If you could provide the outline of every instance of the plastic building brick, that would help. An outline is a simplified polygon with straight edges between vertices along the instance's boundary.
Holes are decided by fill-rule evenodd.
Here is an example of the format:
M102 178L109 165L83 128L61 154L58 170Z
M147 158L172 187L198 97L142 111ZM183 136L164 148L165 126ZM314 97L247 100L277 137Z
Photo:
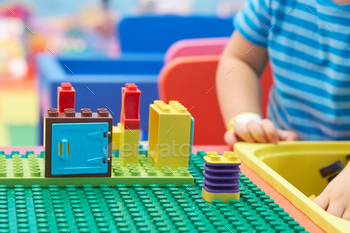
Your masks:
M139 112L140 106L140 98L141 92L136 85L131 83L127 83L125 87L122 88L122 107L121 111L120 122L115 130L117 130L115 134L119 134L120 141L118 146L119 150L119 158L121 163L124 167L131 163L138 165L139 143L140 116Z
M27 188L22 184L16 184L11 188L5 185L0 185L0 228L2 232L35 232L66 233L95 232L170 233L174 232L205 233L218 232L222 233L255 232L265 232L306 233L305 229L249 179L242 174L240 180L241 200L232 200L228 204L216 199L211 203L206 203L201 197L201 192L203 164L203 151L192 157L193 162L190 166L191 173L196 179L195 185L185 184L177 187L170 181L163 187L157 184L150 184L148 188L138 183L127 187L123 184L100 184L95 187L87 180L81 187L71 184L62 186L52 183L45 187L36 183ZM51 178L51 182L60 180Z
M115 151L119 151L120 147L120 143L121 131L119 130L119 126L113 126L112 129L112 150L114 155L117 152Z
M119 157L120 141L120 132L118 128L118 126L113 126L112 141L112 154L114 154L117 158ZM139 144L139 154L142 154L146 156L147 158L148 150L148 142L146 141L140 141Z
M110 160L112 152L111 143L112 128L113 120L109 113L106 109L98 109L98 113L92 113L90 109L81 109L81 113L75 113L73 109L65 109L64 113L60 113L55 109L49 109L44 117L45 131L45 139L44 143L45 149L45 177L83 176L102 176L106 177L111 176L111 164Z
M45 177L45 164L44 153L39 155L35 155L30 152L26 155L21 155L16 152L10 155L5 155L0 153L0 173L1 183L13 188L14 184L22 184L26 187L29 187L34 184L39 184L43 187L47 187L51 184L56 184L60 187L63 187L68 184L74 184L78 187L82 187L82 185L88 183L97 188L101 183L110 185L123 184L130 188L134 184L143 184L145 187L155 183L162 187L169 183L175 184L176 186L180 187L184 184L189 184L193 185L194 179L187 168L181 167L176 170L173 170L169 168L164 168L160 170L156 170L153 166L143 154L139 154L139 165L130 163L124 168L117 157L112 156L111 160L112 164L112 170L111 177L79 177L75 175L71 177L60 177L59 179L55 177Z
M70 83L61 83L61 87L57 87L58 98L57 99L57 106L59 113L63 113L65 109L75 109L75 90Z
M238 158L238 156L231 151L228 151L224 153L224 156L222 156L213 151L209 151L208 153L207 151L207 155L208 156L204 157L205 162L212 164L219 165L227 165L225 164L232 165L240 165L241 163L241 162Z
M134 164L138 165L139 159L139 130L135 129L124 129L123 125L120 122L117 127L120 133L120 142L119 157L120 163L121 163L123 167L125 167L129 164Z
M231 199L235 199L239 200L240 197L239 182L240 175L239 174L240 170L239 166L241 162L238 158L233 152L229 151L224 152L223 156L218 155L217 152L210 151L204 158L205 163L204 167L205 171L203 173L204 177L203 179L204 183L202 187L202 196L207 202L211 202L215 199L219 199L226 203L230 202Z
M127 83L125 87L122 88L122 108L121 112L120 123L123 125L124 129L140 129L140 115L139 111L140 107L140 99L141 91L139 90L138 89L136 85L132 83Z
M343 168L341 161L337 161L328 165L324 167L319 170L320 173L323 178L327 177L328 182L330 182L340 173Z
M100 122L96 123L82 123L52 124L52 147L51 156L52 160L51 173L53 175L64 175L87 174L108 174L108 154L109 124L106 122Z
M114 154L117 158L119 157L120 141L120 132L118 128L118 126L113 126L112 141L112 154ZM147 158L148 150L148 142L146 141L140 141L139 144L139 154L142 154L146 156Z
M188 167L190 155L191 129L191 115L184 106L177 101L170 101L168 105L161 101L156 101L150 105L150 114L149 137L149 145L148 158L158 170L165 166L174 169L178 167Z
M212 190L208 191L204 188L202 190L202 196L205 201L209 202L213 202L213 200L221 200L225 203L229 203L230 201L231 200L235 200L233 199L239 200L240 198L240 194L239 192L231 193L227 192L221 193L216 193L213 191Z

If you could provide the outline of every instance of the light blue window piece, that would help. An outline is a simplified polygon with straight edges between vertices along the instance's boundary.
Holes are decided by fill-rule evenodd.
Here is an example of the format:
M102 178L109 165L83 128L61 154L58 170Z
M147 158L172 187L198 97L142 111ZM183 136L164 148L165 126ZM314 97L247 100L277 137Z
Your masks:
M51 168L52 175L63 175L86 174L93 174L108 173L108 167L108 123L58 123L56 124L52 124L52 170Z

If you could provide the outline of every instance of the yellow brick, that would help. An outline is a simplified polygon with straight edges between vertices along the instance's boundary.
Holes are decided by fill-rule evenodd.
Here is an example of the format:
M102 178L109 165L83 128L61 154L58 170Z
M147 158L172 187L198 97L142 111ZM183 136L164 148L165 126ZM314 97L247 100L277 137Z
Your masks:
M138 165L139 147L139 130L136 130L124 129L124 126L120 123L119 122L117 128L118 126L120 133L120 142L119 157L121 165L125 167L129 163L133 163L137 165Z
M121 132L119 126L113 126L112 131L112 150L119 150L120 148L120 138Z
M184 106L177 101L170 101L168 105L161 101L156 101L150 105L149 140L149 146L148 157L150 162L159 170L164 166L166 166L172 169L177 169L177 167L188 167L190 152L191 121L191 115Z
M234 193L213 193L207 192L203 187L202 190L202 195L203 199L207 202L211 202L215 199L222 200L224 204L225 203L229 203L231 199L234 199L239 200L240 198L240 192Z
M162 169L161 168L166 166L174 170L175 170L179 167L184 167L188 168L189 158L190 157L177 157L177 158L172 157L164 158L159 159L159 156L158 159L158 160L153 162L154 167L158 170ZM171 164L169 164L169 159L171 159Z
M234 152L230 151L225 151L223 156L218 155L217 152L211 151L207 152L207 154L208 155L203 158L207 163L216 164L240 164L241 162L238 158L238 157Z

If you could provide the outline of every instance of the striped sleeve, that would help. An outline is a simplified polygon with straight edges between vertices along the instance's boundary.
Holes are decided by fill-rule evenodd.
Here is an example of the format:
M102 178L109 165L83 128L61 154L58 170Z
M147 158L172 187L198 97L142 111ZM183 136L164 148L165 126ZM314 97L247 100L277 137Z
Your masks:
M236 15L234 23L235 28L248 40L253 43L260 46L267 47L267 35L270 28L270 0L248 0L240 12Z

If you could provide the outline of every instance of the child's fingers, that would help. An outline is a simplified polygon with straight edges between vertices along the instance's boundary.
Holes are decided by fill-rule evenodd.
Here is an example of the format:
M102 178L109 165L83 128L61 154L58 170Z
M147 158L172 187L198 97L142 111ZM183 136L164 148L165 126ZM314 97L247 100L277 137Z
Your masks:
M237 137L233 131L226 131L226 133L224 135L224 139L227 145L231 147L236 143L239 142L243 141L238 136Z
M250 134L247 127L244 124L237 122L234 125L234 133L244 141L247 142L255 142L255 141Z
M348 207L344 212L342 216L340 217L342 218L350 221L350 210Z
M267 141L267 140L262 127L261 128L260 124L253 120L250 120L246 125L247 129L248 127L249 132L251 135L255 140L256 141L262 143L266 143Z
M327 212L335 216L340 217L343 215L345 208L344 210L344 206L339 204L340 203L335 202L331 202L328 207L327 210Z
M278 133L279 140L284 141L297 141L298 139L298 138L297 134L291 131L281 130L277 130L277 135Z
M237 141L236 137L234 135L233 131L226 131L226 133L224 135L224 140L228 146L233 146Z
M278 138L277 131L272 121L268 119L263 119L261 123L261 127L262 127L267 138L269 142L273 143L277 143L278 142Z
M329 204L329 200L327 196L325 195L324 195L320 194L322 195L317 196L313 201L323 209L326 210Z

